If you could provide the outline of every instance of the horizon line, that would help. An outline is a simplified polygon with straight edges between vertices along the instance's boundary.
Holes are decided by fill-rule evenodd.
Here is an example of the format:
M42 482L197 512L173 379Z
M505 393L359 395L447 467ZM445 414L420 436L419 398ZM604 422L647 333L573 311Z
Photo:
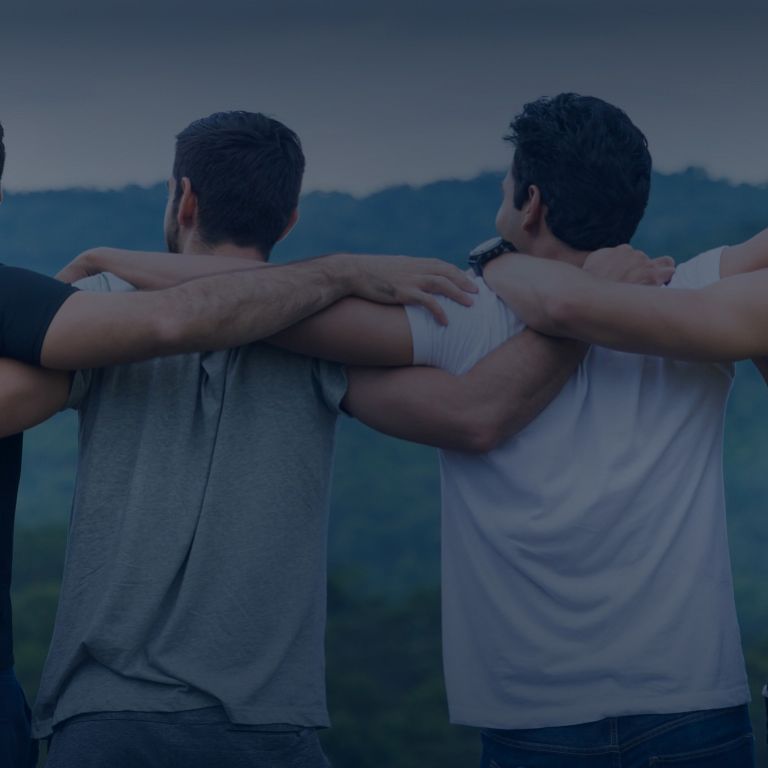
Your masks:
M503 176L506 170L485 169L471 175L446 176L422 183L391 183L362 192L339 188L311 187L301 193L301 197L317 194L335 194L348 196L359 200L363 200L391 190L400 189L421 190L441 183L470 183L488 176ZM167 179L160 180L147 183L127 182L117 186L96 184L61 186L21 189L2 185L4 194L10 197L43 194L72 193L97 193L101 194L118 193L133 189L149 191L159 187L166 187ZM706 181L714 183L724 183L735 188L742 187L751 187L755 189L768 188L768 179L762 182L748 181L738 181L726 176L714 176L705 166L689 165L677 170L652 170L653 175L668 177L694 175Z

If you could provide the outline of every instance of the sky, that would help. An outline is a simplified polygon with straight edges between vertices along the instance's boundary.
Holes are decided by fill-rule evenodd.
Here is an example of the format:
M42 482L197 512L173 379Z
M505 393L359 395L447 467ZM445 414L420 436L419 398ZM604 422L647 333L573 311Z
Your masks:
M510 121L526 101L568 90L598 96L622 107L647 135L657 170L672 171L695 165L736 182L768 183L768 47L763 42L768 25L768 3L764 0L496 0L389 0L385 3L362 0L67 0L4 0L0 24L0 119L5 127L8 157L4 183L11 190L148 184L167 179L172 163L174 136L192 120L218 110L243 109L265 112L285 122L301 136L308 159L305 189L338 190L360 195L395 184L422 184L442 178L468 178L486 170L503 170L510 162L510 148L501 139Z

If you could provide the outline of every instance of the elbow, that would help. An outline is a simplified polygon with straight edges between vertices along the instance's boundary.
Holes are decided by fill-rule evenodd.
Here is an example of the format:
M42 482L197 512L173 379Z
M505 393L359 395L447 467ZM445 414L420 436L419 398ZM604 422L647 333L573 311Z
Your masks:
M476 454L485 454L497 448L503 441L505 436L502 432L499 422L495 420L476 420L471 424L466 425L462 432L460 439L460 450L467 453Z
M11 436L19 432L20 430L16 424L9 418L9 414L11 413L4 402L0 402L0 413L2 413L2 417L0 419L0 440Z
M24 393L15 391L0 393L0 440L14 435L34 425L25 423L25 400Z

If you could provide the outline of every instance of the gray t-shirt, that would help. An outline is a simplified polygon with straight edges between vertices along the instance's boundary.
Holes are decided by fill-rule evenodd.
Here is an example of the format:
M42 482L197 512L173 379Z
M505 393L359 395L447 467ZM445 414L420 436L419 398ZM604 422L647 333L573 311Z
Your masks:
M328 725L324 673L327 526L335 426L346 387L344 368L256 344L223 352L186 355L78 373L74 378L69 405L80 414L79 464L61 594L54 633L35 708L34 734L45 737L57 723L78 714L97 711L175 711L222 705L233 722L251 724L288 723L311 727ZM85 280L78 287L93 290L131 290L131 286L111 275Z

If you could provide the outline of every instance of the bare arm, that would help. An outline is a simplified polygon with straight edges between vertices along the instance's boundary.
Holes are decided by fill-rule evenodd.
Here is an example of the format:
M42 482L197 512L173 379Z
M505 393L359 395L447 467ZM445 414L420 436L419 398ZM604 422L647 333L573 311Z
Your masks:
M82 253L57 275L57 279L72 283L82 278L105 272L111 272L140 290L162 290L192 280L227 273L275 267L253 259L216 254L184 254L131 251L109 248L96 248ZM322 257L313 261L342 260L356 264L368 281L367 290L348 292L383 304L396 304L390 293L398 284L398 275L407 274L411 279L411 291L403 291L402 304L422 304L443 324L446 320L445 315L433 295L442 295L464 305L472 304L466 294L477 292L474 284L460 269L440 259L428 259L394 255L339 254Z
M465 374L456 376L435 368L399 368L389 371L373 368L354 368L350 370L350 383L344 406L349 413L372 428L396 437L449 450L485 453L523 429L537 417L559 393L584 357L587 346L559 339L548 339L530 330L525 330L493 351Z
M400 306L386 306L355 298L346 298L327 309L267 339L268 343L297 353L354 366L410 366L413 361L413 348L410 328L404 308Z
M768 229L762 231L752 238L738 245L725 248L721 258L721 277L725 278L748 273L768 268Z
M57 279L71 283L90 276L106 272L111 272L140 290L160 290L172 287L191 280L229 272L265 268L266 264L251 259L222 255L162 253L131 251L120 249L100 247L85 251L56 275Z
M42 348L42 365L64 370L102 366L165 355L238 346L268 337L352 294L377 302L396 304L420 303L444 318L444 313L432 294L442 293L466 304L472 303L465 290L475 291L463 273L444 262L396 257L362 257L336 255L301 263L242 271L193 280L167 290L110 295L78 293L67 300L53 320Z
M401 307L387 306L355 298L347 298L266 340L271 343L294 352L352 365L379 366L411 365L412 359L411 335L405 313ZM57 276L61 279L71 281L102 272L112 272L140 289L158 289L176 285L200 277L264 267L261 263L248 259L217 255L145 253L106 248L97 248L83 253ZM453 283L442 281L432 286L432 290L450 295L457 301L461 298L455 287L460 284L466 290L476 290L462 272L443 262L431 261L439 271L435 275L452 276ZM436 302L431 302L430 309L443 321L442 312ZM386 264L401 264L404 258L391 256Z
M493 288L530 326L550 335L569 337L620 350L700 361L737 360L765 356L768 352L768 270L732 277L701 290L655 289L641 286L618 284L598 279L569 265L523 256L504 257L489 265L488 279Z
M0 359L0 438L12 435L41 423L63 408L68 399L70 386L70 373L45 370L7 359Z
M537 417L560 392L583 359L587 348L584 344L545 337L531 330L525 330L492 351L465 374L456 377L432 368L386 371L370 369L353 370L350 375L350 387L345 406L355 416L376 429L402 438L443 448L473 452L486 452L523 429ZM587 258L584 269L613 280L663 285L674 272L674 263L669 259L649 260L646 255L627 247L597 251Z
M721 259L721 277L725 278L768 268L768 229L762 231L749 240L736 246L729 247L724 250ZM753 362L768 385L768 358L754 358Z

